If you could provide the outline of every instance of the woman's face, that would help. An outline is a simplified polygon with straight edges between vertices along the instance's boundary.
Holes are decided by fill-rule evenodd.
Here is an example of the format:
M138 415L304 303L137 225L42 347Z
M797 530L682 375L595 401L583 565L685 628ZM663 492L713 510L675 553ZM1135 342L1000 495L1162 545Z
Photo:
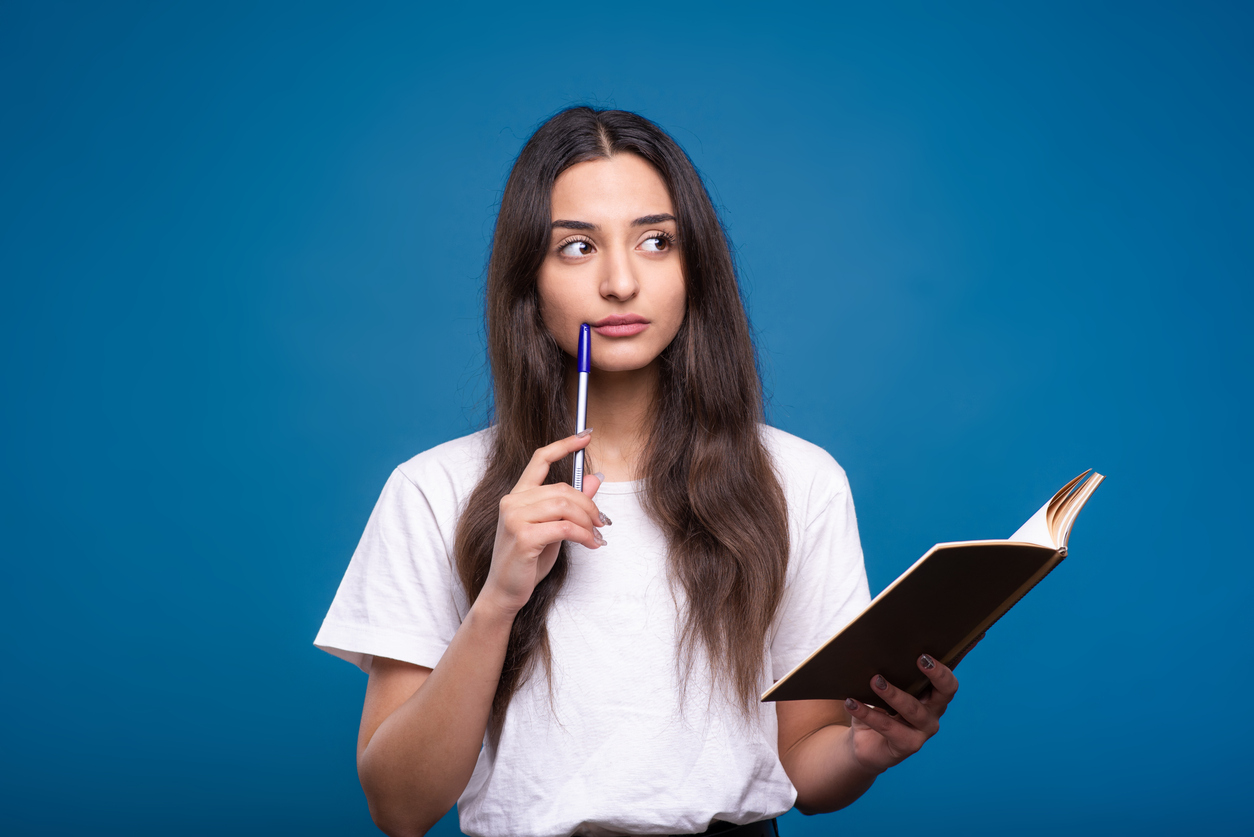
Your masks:
M565 352L576 355L580 324L592 325L592 365L600 371L626 371L640 369L654 361L677 334L684 317L686 296L673 206L663 179L649 163L633 153L620 153L610 158L578 163L558 176L552 192L552 229L547 255L539 271L538 288L543 322Z

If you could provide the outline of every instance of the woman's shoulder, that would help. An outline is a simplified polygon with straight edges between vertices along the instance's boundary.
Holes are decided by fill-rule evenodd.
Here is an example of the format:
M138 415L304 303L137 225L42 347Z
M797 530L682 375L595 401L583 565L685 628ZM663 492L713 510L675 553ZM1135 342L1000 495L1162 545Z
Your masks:
M845 471L828 451L818 445L775 427L763 424L761 430L764 443L779 467L787 469L790 476L806 479L827 479L842 482L847 482Z
M449 491L455 498L471 491L478 483L485 469L490 449L492 428L488 428L468 435L453 439L426 450L399 465L395 471L421 490Z
M818 508L849 492L849 482L845 471L832 455L822 447L775 427L763 424L761 428L763 442L774 461L776 473L788 499L790 507Z

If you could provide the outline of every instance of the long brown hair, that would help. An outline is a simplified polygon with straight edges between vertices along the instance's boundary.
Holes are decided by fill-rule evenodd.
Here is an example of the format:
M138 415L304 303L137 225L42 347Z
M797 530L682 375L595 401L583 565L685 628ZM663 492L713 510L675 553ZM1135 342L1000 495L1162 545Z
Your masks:
M459 576L472 603L482 589L491 563L500 499L511 490L536 449L573 432L573 414L564 381L568 358L545 328L540 315L537 276L550 241L552 187L559 174L574 164L629 151L651 163L665 181L674 206L687 295L686 316L676 337L661 355L659 381L642 465L645 476L644 507L668 538L670 576L685 593L680 640L681 658L691 656L699 643L708 656L715 680L724 682L746 710L755 699L764 665L767 636L783 593L789 547L785 498L760 435L763 404L755 352L726 234L697 170L678 144L657 125L632 112L573 107L551 117L527 141L512 169L501 201L487 272L486 299L487 344L494 389L491 449L485 472L458 523L455 557ZM545 619L568 574L567 544L563 543L553 569L538 585L514 622L492 711L490 729L499 734L508 702L537 663L551 663ZM570 481L572 462L567 459L551 468L548 482Z

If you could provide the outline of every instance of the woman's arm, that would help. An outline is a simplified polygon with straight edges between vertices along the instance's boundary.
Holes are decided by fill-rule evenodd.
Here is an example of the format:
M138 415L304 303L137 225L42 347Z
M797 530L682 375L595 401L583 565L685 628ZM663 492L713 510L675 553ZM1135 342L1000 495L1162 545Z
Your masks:
M452 807L470 779L484 737L514 615L503 612L490 613L476 602L434 670L383 658L375 658L370 672L358 741L358 772L374 822L384 832L395 837L423 834Z
M918 667L932 682L930 690L918 700L877 676L870 685L898 715L894 716L851 699L842 704L836 700L784 701L777 703L780 760L798 793L796 807L806 814L828 812L847 806L867 791L878 775L916 752L939 728L939 719L958 689L958 681L950 669L925 655L917 661Z
M571 540L595 550L603 541L595 528L605 522L591 498L600 484L595 475L585 479L583 495L568 485L543 485L551 464L587 445L589 436L570 437L538 450L513 491L501 501L496 540L487 581L434 670L380 657L373 660L358 740L358 771L374 822L392 837L422 835L452 807L469 782L483 740L514 619L541 579L552 569L561 540Z
M780 759L797 792L796 806L804 815L833 811L849 805L869 789L878 774L864 769L851 758L846 738L850 732L850 718L838 700L808 700L804 701L782 701L776 704Z

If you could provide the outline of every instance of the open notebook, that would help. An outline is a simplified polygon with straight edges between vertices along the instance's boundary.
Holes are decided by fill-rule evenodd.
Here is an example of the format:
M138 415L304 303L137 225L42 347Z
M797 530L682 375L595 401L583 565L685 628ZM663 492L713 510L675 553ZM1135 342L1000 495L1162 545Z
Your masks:
M1067 556L1067 541L1076 516L1105 477L1087 470L1064 487L1007 540L980 540L937 544L880 594L857 617L763 694L762 701L853 698L874 706L879 702L869 683L876 673L917 697L931 684L914 663L923 652L954 668L978 638Z

